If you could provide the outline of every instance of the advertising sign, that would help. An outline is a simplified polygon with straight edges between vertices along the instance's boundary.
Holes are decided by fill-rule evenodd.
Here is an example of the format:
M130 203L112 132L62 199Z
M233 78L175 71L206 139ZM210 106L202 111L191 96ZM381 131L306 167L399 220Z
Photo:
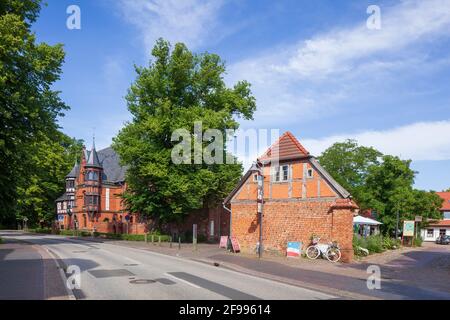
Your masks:
M301 242L288 242L287 249L287 257L293 257L295 258L300 257L302 244Z
M227 236L221 236L220 241L219 248L227 248L228 238Z
M58 215L58 220L59 222L63 222L64 220L64 215Z
M231 241L233 250L233 252L238 253L236 252L240 252L240 246L238 241L236 237L231 237Z
M412 237L414 236L415 222L416 221L404 221L403 228L403 236L406 237Z

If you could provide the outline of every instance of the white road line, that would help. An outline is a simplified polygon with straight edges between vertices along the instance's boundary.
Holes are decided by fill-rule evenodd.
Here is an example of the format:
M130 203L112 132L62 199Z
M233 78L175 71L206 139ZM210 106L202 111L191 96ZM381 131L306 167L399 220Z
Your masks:
M177 277L168 273L165 273L164 275L175 279L179 281L189 285L198 289L202 288L190 282L183 279Z

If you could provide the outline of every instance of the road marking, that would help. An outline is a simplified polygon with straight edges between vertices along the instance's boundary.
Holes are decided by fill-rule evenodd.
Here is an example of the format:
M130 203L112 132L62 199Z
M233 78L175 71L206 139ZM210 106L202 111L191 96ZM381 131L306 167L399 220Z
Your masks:
M175 279L179 281L189 285L198 289L202 288L190 282L183 279L177 277L168 273L165 273L164 275Z

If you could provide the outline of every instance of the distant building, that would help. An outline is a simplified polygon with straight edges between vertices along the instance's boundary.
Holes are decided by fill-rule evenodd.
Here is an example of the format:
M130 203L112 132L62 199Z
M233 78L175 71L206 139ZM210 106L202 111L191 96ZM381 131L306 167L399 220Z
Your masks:
M426 241L435 241L439 236L446 235L450 235L450 192L436 192L444 201L442 206L440 210L442 214L442 219L435 221L431 221L427 227L421 231L422 238Z
M111 147L97 152L94 145L89 152L83 147L80 162L75 164L71 171L66 177L66 192L56 200L57 222L60 229L75 229L111 233L123 233L138 234L146 232L146 224L139 221L138 215L128 212L124 206L122 196L126 188L125 176L126 168L119 164L119 157Z
M262 230L263 228L263 250L279 252L285 254L288 242L295 241L302 242L304 246L308 245L313 234L321 237L323 242L337 241L341 249L343 262L352 260L353 254L352 240L353 236L353 219L355 212L358 208L352 200L350 194L330 176L330 175L290 132L287 132L262 156L258 160L262 167L262 173L264 177L264 201ZM231 208L231 235L237 238L243 251L254 251L259 241L259 227L257 195L258 176L250 169L237 186L225 200L225 204Z

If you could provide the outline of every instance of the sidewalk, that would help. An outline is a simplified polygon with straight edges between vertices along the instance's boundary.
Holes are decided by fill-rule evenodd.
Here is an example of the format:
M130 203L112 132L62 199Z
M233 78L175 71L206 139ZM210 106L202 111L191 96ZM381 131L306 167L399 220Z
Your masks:
M417 276L417 268L420 264L421 258L413 259L409 257L418 254L423 254L429 248L404 248L400 250L388 252L381 255L375 255L349 264L339 263L333 264L326 260L319 259L314 261L304 258L295 259L265 255L260 261L255 255L239 254L234 254L218 248L217 244L198 244L196 251L191 244L182 244L180 250L175 242L171 248L168 243L148 243L92 239L86 238L82 240L100 241L107 243L141 249L168 255L176 256L256 276L299 286L339 296L346 299L450 299L447 288L448 280L443 286L441 274L436 278L436 273L431 272L432 279L426 275ZM368 290L367 285L368 274L367 267L374 264L379 265L382 272L382 290ZM429 260L435 258L436 252L430 250L425 257ZM404 261L409 261L405 265Z
M22 242L15 242L3 239L3 244L0 245L0 300L65 300L69 299L62 278L53 258L43 249L33 245Z

